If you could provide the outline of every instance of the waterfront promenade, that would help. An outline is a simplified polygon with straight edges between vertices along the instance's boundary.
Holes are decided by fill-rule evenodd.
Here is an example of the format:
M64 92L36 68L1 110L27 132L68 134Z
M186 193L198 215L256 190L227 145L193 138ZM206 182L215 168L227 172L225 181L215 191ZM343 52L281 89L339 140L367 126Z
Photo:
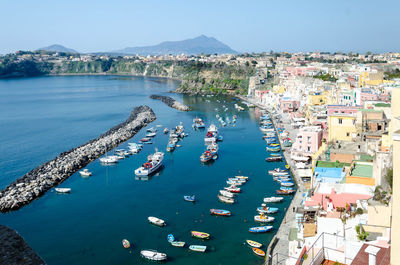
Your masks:
M295 168L295 164L290 157L290 148L285 148L282 152L288 165L290 166L291 172L297 184L297 190L289 206L286 210L285 216L275 236L268 244L268 248L267 248L265 264L286 264L286 260L289 259L295 260L295 257L289 257L289 237L291 228L296 227L296 209L301 206L301 202L303 197L304 187L302 186L302 182ZM283 113L278 108L278 112L282 117L279 124L274 121L275 129L277 126L284 127L290 138L295 139L299 130L292 127L289 115L285 113ZM270 109L258 103L254 100L244 97L239 97L244 101L248 102L264 110L270 111ZM282 140L279 137L280 143L282 147Z

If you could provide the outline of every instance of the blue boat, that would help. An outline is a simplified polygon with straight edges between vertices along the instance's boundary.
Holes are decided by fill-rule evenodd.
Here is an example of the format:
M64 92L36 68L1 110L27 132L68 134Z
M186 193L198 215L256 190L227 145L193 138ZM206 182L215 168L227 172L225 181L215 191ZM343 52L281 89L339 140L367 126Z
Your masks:
M266 149L267 151L272 152L279 152L281 150L280 147L268 147L267 145Z
M249 232L256 233L264 233L272 230L273 228L273 226L261 226L259 227L255 227L249 228Z
M257 207L257 211L261 213L272 214L272 213L276 213L278 212L278 208L272 207Z
M284 190L289 190L287 191L291 190L295 190L294 189L293 187L287 187L281 186L281 188L279 189Z
M195 202L195 195L189 196L190 195L187 195L183 196L185 201L194 202Z
M175 239L173 235L174 234L169 234L167 237L168 242L170 242L170 243L174 241L175 241Z

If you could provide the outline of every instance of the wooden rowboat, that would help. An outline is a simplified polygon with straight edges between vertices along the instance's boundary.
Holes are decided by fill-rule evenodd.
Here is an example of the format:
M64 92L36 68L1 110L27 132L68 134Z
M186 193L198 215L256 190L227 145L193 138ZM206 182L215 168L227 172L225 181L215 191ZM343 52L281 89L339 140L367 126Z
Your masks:
M247 244L248 244L253 247L258 248L262 247L262 244L258 242L251 240L246 240Z
M191 231L192 238L193 237L201 239L208 239L210 238L210 234L203 232L195 231Z
M253 251L254 253L259 256L264 257L265 256L265 252L262 250L258 248L255 248L254 246Z

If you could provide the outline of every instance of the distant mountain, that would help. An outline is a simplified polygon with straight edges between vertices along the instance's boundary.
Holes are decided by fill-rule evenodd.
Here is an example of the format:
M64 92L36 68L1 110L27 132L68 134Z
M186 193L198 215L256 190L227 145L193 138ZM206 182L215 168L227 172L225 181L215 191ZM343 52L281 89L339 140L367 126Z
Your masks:
M116 54L128 54L151 55L158 55L167 54L180 55L178 54L194 55L203 53L206 54L237 54L237 52L225 44L212 37L202 35L192 39L188 39L180 41L166 41L154 46L128 47L124 49L110 52Z
M49 51L58 52L75 53L79 53L78 51L68 48L67 48L63 46L58 44L53 44L55 45L52 45L38 49L39 50Z

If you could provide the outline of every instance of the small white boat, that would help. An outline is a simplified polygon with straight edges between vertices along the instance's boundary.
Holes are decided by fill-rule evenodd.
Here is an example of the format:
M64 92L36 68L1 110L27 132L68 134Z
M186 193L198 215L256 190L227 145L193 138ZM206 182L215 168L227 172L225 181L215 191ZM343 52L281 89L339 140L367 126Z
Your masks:
M170 242L171 245L177 247L184 247L185 243L186 242L178 241L174 241Z
M276 219L273 217L267 216L262 213L259 215L254 216L254 221L264 223L268 223L273 221Z
M222 202L229 204L232 204L236 201L232 198L229 198L221 195L218 195L219 200Z
M159 252L155 250L142 250L140 253L143 258L154 261L163 261L167 259L167 255L164 253Z
M79 174L82 176L92 176L92 171L91 173L88 169L84 169L80 171L79 170Z
M235 194L230 192L226 190L221 190L219 191L221 195L229 198L234 198Z
M70 193L71 192L71 188L55 188L55 191L59 193Z
M150 216L149 218L148 216L148 221L153 224L161 227L166 225L165 221L159 218Z
M235 176L235 178L239 179L243 179L247 181L249 178L248 176Z
M99 158L100 162L104 164L111 164L118 163L118 160L116 156L104 156L106 157Z
M146 134L146 137L155 137L156 136L156 132L150 132Z
M258 242L251 240L246 240L246 241L251 247L255 247L258 248L262 247L262 244Z
M265 199L264 197L264 201L265 203L274 202L279 202L283 201L284 198L282 197L266 197Z
M205 252L207 247L208 246L196 245L190 245L189 248L190 250L200 252Z

